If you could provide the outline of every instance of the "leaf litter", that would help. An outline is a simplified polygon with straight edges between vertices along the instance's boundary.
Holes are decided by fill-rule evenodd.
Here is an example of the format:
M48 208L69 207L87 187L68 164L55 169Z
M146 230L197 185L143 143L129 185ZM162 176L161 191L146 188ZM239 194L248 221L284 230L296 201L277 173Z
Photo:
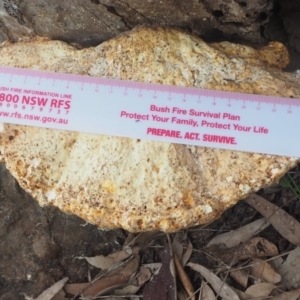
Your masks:
M239 245L242 243L246 242L250 239L269 226L269 224L265 218L261 218L237 229L226 233L220 234L213 238L207 245L207 247L209 247L213 245L222 245L227 248L231 248Z
M281 264L276 270L282 277L282 284L288 289L300 288L300 247L297 247L287 255L286 261Z
M201 287L199 295L199 299L197 300L215 300L215 295L213 291L208 284L204 281L202 281Z
M162 254L162 266L157 274L152 277L151 281L146 284L143 293L143 300L154 300L158 299L163 300L177 300L176 279L175 268L172 247L168 234L168 241L164 247Z
M241 268L243 269L234 269L230 271L230 276L238 283L244 288L246 288L248 285L249 274L250 270L245 268Z
M212 272L203 266L196 264L192 263L188 263L187 267L188 266L192 268L192 269L198 272L206 279L208 283L210 283L215 292L217 292L219 296L220 296L226 300L239 300L239 299L238 295L234 292L230 286L228 285Z
M64 286L69 279L70 278L66 277L57 282L47 289L40 294L37 298L33 298L26 295L24 295L24 298L27 300L50 300L61 291Z
M281 275L277 273L276 272L271 266L269 263L261 259L255 258L254 257L251 261L250 274L256 280L260 280L268 283L275 284L279 283L281 280Z
M244 297L242 298L243 300L256 298L259 297L266 297L270 295L270 293L277 287L273 284L267 283L258 283L250 286L245 292L245 299Z
M287 213L285 203L277 205L278 199L274 193L279 189L277 184L276 189L269 189L265 195L277 203L272 203L261 195L253 194L243 202L250 205L248 211L252 209L247 218L252 222L234 229L221 219L206 226L184 230L169 235L159 232L152 232L137 234L128 234L121 250L107 255L83 256L75 258L84 260L99 272L87 282L65 284L66 278L63 282L64 289L57 284L55 290L57 297L52 300L73 299L73 300L114 299L176 300L204 300L219 299L242 300L252 299L295 300L300 297L300 225L297 218ZM291 244L285 251L279 250L276 244L270 240L266 234L271 227L276 229L279 234ZM285 189L292 186L290 194L294 196L299 196L299 187L289 179L280 180ZM206 233L224 231L212 238L201 240L206 229ZM196 246L198 241L205 245L201 248ZM264 218L257 218L260 213ZM27 296L24 299L35 299ZM49 298L35 298L44 300Z
M253 194L244 201L253 207L266 218L269 223L286 239L291 243L295 245L300 246L300 223L294 218L282 209L260 196L255 194Z

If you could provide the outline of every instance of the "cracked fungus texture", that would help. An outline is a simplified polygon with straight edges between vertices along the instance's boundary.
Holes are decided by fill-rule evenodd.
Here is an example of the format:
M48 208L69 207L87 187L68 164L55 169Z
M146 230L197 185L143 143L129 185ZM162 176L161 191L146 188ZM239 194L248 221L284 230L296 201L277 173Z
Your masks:
M132 231L160 230L171 231L210 221L220 216L223 211L251 193L277 180L298 162L296 158L275 156L140 140L11 125L5 124L1 135L2 143L2 156L8 168L23 188L43 205L53 205L68 213L73 213L102 228L122 228ZM259 50L244 46L225 43L208 45L198 38L177 30L162 28L141 28L108 41L94 48L78 50L62 42L40 39L14 44L6 43L0 47L0 65L132 80L186 86L300 98L300 80L296 75L284 73L280 70L288 63L288 53L282 44L274 42Z

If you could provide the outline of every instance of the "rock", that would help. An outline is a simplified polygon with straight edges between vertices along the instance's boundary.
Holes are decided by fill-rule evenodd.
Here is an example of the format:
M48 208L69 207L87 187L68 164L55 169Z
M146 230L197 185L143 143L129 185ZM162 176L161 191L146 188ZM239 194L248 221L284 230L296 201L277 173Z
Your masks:
M107 7L101 5L97 5L91 1L79 0L64 1L54 0L48 2L37 0L24 0L20 5L20 10L25 18L31 25L37 34L55 39L59 39L71 43L75 43L82 46L87 46L96 45L120 33L130 29L119 16L108 11Z
M102 228L123 228L130 231L141 231L154 230L173 231L193 225L205 223L219 217L223 211L241 199L263 187L276 181L300 160L293 158L156 142L45 129L6 124L2 135L4 158L7 167L23 188L43 205L53 205L68 213L73 213ZM158 27L154 28L141 28L108 41L94 48L79 50L62 42L42 39L14 44L7 43L0 48L0 65L105 77L232 91L300 98L300 79L294 74L283 73L280 69L288 63L287 50L279 43L272 43L260 50L240 45L225 43L208 45L198 38L178 30ZM26 50L26 60L22 56Z
M0 37L14 41L29 35L28 30L42 36L46 36L52 39L58 39L84 47L97 45L106 40L140 25L157 26L172 26L190 31L211 41L217 38L230 39L230 38L246 40L250 42L264 42L264 38L261 34L261 27L268 19L272 13L273 1L267 0L237 0L233 1L217 0L192 0L188 1L166 0L162 1L156 0L143 1L137 0L93 0L89 1L79 0L51 1L29 0L3 0L0 5L3 9L0 15Z
M266 37L270 40L275 40L284 44L286 44L288 41L288 36L283 23L282 19L276 14L275 14L270 18L269 22L264 25L263 32Z
M8 39L11 41L17 41L23 38L32 36L34 33L32 29L26 26L18 8L16 5L16 1L10 0L12 1L6 0L0 2L0 43L1 43Z
M280 15L283 21L285 29L288 34L290 46L295 49L299 54L300 52L300 34L298 29L300 25L300 0L289 1L285 1L279 0L279 2L281 6Z
M276 0L273 13L271 17L267 23L263 25L263 33L268 39L272 40L276 40L284 43L289 45L289 47L295 50L300 54L300 33L298 29L300 24L300 0L287 1L283 0Z
M219 0L204 0L204 1L212 14L217 20L217 28L222 31L227 38L237 38L253 42L261 42L263 41L260 30L263 24L267 22L272 14L273 5L273 1L265 0L237 0L233 1Z

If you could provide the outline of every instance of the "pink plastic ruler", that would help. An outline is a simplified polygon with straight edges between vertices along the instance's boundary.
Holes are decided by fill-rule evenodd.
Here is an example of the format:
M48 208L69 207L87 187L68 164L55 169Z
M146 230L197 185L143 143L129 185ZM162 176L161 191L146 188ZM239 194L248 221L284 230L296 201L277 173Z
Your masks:
M56 73L4 67L0 67L0 118L1 122L76 131L114 136L142 139L235 150L300 157L300 99L295 99L255 95L152 84Z

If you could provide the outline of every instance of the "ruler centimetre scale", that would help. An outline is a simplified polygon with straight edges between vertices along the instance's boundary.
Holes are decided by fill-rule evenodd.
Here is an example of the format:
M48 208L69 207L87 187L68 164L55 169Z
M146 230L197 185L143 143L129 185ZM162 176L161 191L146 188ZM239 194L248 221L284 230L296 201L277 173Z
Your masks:
M300 103L299 99L265 96L248 94L153 84L59 73L4 67L0 67L0 122L57 129L149 140L260 153L300 157Z

